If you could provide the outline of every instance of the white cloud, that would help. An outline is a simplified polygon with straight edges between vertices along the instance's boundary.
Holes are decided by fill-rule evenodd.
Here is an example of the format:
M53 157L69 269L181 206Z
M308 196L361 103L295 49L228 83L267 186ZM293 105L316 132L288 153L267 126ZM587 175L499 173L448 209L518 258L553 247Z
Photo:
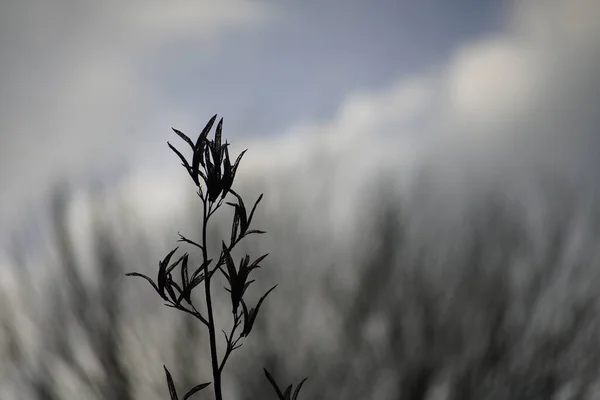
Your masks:
M412 131L397 132L397 128L410 125L415 120L422 117L430 104L433 94L430 82L419 77L405 82L400 82L386 90L377 93L361 92L353 94L340 107L334 118L323 122L291 127L288 131L269 139L260 139L255 142L246 144L252 148L247 157L252 173L261 173L260 168L272 169L273 164L283 168L293 168L311 161L314 156L326 156L332 161L341 161L349 157L355 159L358 150L365 156L356 160L360 165L364 162L369 163L369 158L377 158L375 163L378 167L381 161L379 152L385 150L390 142L395 146L399 140L405 145L409 145L413 140ZM395 131L393 136L385 135L390 129ZM410 157L411 149L406 149L406 156ZM400 152L404 148L395 148Z
M515 2L514 14L503 32L475 40L457 49L444 65L433 68L429 74L401 80L387 90L356 93L343 103L334 118L324 122L292 127L278 137L246 144L251 150L247 157L248 173L265 174L285 170L297 189L290 196L300 196L311 188L310 180L325 179L326 174L334 174L336 195L332 194L332 201L349 203L364 191L364 185L380 175L385 165L392 166L399 181L403 182L424 163L438 165L437 171L452 182L467 176L489 179L510 174L516 180L542 172L577 180L587 171L587 184L597 184L597 174L588 172L600 164L600 139L597 130L598 117L594 107L600 100L600 47L596 39L600 31L592 15L600 15L600 1L542 1ZM325 168L308 168L306 163L319 158L327 160ZM347 217L348 208L342 207L346 213L339 216L340 225Z
M600 31L592 16L600 11L600 2L581 0L547 1L529 0L515 4L514 11L503 32L466 43L452 54L444 65L435 66L421 75L401 80L381 91L362 91L349 96L331 120L296 125L273 137L234 141L233 152L249 147L240 172L240 181L253 176L277 177L288 180L288 196L312 196L316 189L314 181L332 180L330 201L338 203L336 220L341 224L366 183L372 182L388 166L402 182L423 163L437 163L441 174L459 176L465 172L483 175L500 170L524 171L541 167L554 168L557 172L572 174L594 161L594 144L598 144L594 105L599 98L600 51L595 39ZM93 124L96 135L101 136L134 119L163 108L147 126L150 130L161 133L171 124L190 127L196 116L179 115L152 97L152 87L137 77L131 64L122 69L118 57L90 57L86 68L77 67L78 74L71 77L69 82L78 82L55 121L54 129L72 113L74 120L67 131L74 132ZM163 37L166 30L185 37L191 29L200 29L188 15L202 12L204 8L185 1L181 8L172 10L166 19L158 18L160 8L153 2L137 20L139 41L146 37L148 46L155 40L151 31L155 28L156 38ZM155 179L151 173L131 175L132 196L151 197L150 192L179 193L179 180ZM268 10L256 9L241 12L229 21L224 8L211 14L221 25L257 23L270 15ZM152 215L157 221L173 212L171 198L155 197L145 215ZM163 143L144 148L140 170L152 164L167 151ZM104 113L110 114L109 122L98 117ZM91 102L79 111L78 104L85 104L86 98ZM150 104L139 105L140 97ZM56 110L44 103L42 109Z
M595 132L593 115L577 113L598 94L599 87L585 84L600 71L599 52L594 37L588 36L595 28L581 27L574 23L582 12L587 15L600 10L600 3L566 1L549 3L533 1L518 4L504 32L472 41L457 49L445 64L419 76L401 80L381 91L356 93L347 98L332 119L295 126L273 137L234 142L233 153L249 147L241 168L239 180L244 181L254 176L273 178L273 191L283 191L291 199L314 197L316 191L324 189L323 182L330 180L328 199L335 206L334 214L317 217L325 226L330 226L331 217L342 232L353 222L347 217L364 191L365 185L373 182L386 168L394 174L400 184L407 183L423 163L437 165L439 173L447 176L448 185L459 183L466 173L489 177L516 172L515 178L532 175L532 170L542 167L561 174L575 174L583 166L578 158L586 148L590 148L595 138L586 132ZM147 187L158 192L168 192L175 184L165 179L163 189ZM151 202L154 216L160 213L162 203ZM593 18L580 18L585 24L594 25ZM541 10L544 20L534 10ZM589 8L582 11L582 2ZM580 91L587 86L591 91Z
M600 10L600 2L583 0L542 2L534 0L517 3L511 22L504 33L466 45L455 54L445 71L447 95L443 122L449 135L447 142L455 142L454 146L467 148L481 162L487 162L497 167L554 168L555 172L574 176L597 161L591 160L588 150L599 144L593 106L600 98L599 70L600 66L600 47L595 39L599 31L595 22L589 15L597 15Z
M449 94L449 104L458 119L471 120L476 123L487 124L495 124L519 110L529 108L536 94L536 87L539 83L539 67L534 65L535 49L529 48L516 41L502 38L475 44L459 51L449 68L448 78Z
M120 160L126 150L136 157L157 129L162 132L168 124L156 125L174 114L169 105L161 100L156 82L144 75L148 73L147 63L178 40L192 38L206 49L215 44L219 35L264 23L274 15L267 4L237 0L218 1L186 0L171 3L158 0L126 2L115 1L77 3L58 1L23 0L4 6L0 18L0 50L2 54L0 82L4 90L0 98L0 181L2 208L0 215L2 223L15 219L15 211L26 202L36 206L40 195L46 192L57 176L65 175L79 178Z

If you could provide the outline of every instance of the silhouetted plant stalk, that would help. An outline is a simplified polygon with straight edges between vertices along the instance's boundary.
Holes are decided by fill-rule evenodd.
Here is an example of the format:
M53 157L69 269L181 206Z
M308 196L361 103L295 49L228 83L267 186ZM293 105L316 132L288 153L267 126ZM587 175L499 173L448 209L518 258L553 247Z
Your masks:
M167 142L169 146L177 155L198 189L197 193L203 204L202 227L202 239L200 244L179 234L179 241L198 248L202 254L202 264L191 272L189 265L189 254L185 253L171 264L171 260L179 247L174 248L160 263L156 283L146 275L134 272L125 275L142 277L148 281L168 306L191 315L208 328L215 400L222 400L222 373L231 353L242 345L241 340L250 334L262 303L277 285L268 290L260 299L255 307L249 309L244 298L247 289L256 280L250 279L250 273L259 267L268 254L263 255L252 261L248 254L236 265L231 254L232 250L242 239L251 234L264 234L264 231L250 229L255 210L263 195L259 196L249 214L240 195L235 192L232 188L238 166L246 150L239 155L232 165L228 149L229 143L221 141L223 118L218 122L213 140L208 139L208 134L215 122L217 114L208 121L195 143L183 133L176 129L172 128L175 133L189 145L193 152L191 163L173 146ZM220 360L217 350L216 325L214 318L211 290L211 282L217 270L225 277L229 285L225 290L230 293L233 319L233 325L229 333L223 332L226 344L225 351ZM222 241L221 251L217 262L213 264L214 259L209 257L207 246L207 228L209 220L222 205L228 194L232 194L236 201L225 203L234 208L234 213L229 244ZM292 395L293 386L289 385L284 392L280 390L269 372L265 368L264 373L280 400L296 400L301 387L306 378L300 382ZM206 308L206 316L197 310L192 297L192 291L204 281ZM164 367L171 400L179 400L174 382L168 368ZM210 381L193 387L180 399L185 400L209 386ZM173 278L177 266L180 270L180 280L178 284Z

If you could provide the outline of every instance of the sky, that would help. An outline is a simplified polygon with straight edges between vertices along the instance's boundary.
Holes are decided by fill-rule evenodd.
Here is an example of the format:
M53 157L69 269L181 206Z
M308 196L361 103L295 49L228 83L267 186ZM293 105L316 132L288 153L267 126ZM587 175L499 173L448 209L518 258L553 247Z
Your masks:
M399 177L413 174L426 166L436 171L439 181L451 186L467 175L485 179L499 175L520 178L541 170L553 177L568 176L584 191L597 185L600 162L599 112L600 81L600 28L594 16L600 15L600 0L468 0L372 1L346 0L218 0L134 1L0 0L0 216L0 245L15 227L37 226L55 183L66 180L82 187L98 181L133 198L144 217L160 219L182 204L183 176L165 141L178 142L170 127L195 135L215 112L225 118L224 133L238 151L249 147L242 169L246 175L292 174L295 188L311 184L309 165L317 154L327 162L341 199L354 196L360 185L386 170Z

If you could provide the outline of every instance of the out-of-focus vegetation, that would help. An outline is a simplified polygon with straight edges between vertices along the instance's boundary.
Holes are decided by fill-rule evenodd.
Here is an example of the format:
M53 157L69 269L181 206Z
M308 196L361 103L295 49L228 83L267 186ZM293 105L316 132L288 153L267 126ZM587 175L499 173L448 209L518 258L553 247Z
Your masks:
M318 197L313 204L292 201L272 188L261 188L265 193L264 207L257 216L268 235L244 244L252 254L270 253L256 283L278 281L278 295L264 304L264 310L242 351L234 354L227 380L236 384L224 388L224 398L246 400L274 398L261 367L274 372L279 382L295 382L299 376L311 376L303 388L303 399L383 399L404 400L437 399L592 399L600 377L598 294L600 209L568 187L554 183L536 186L534 197L521 196L500 188L465 195L460 206L443 209L444 198L426 185L411 191L409 196L382 190L356 203L352 235L320 229L328 211L325 199ZM0 399L168 399L162 364L173 365L176 383L184 387L210 380L209 355L204 345L207 337L194 320L157 306L156 296L142 283L125 279L124 273L134 270L152 275L178 230L165 229L164 242L154 243L131 218L104 211L101 199L95 199L87 238L89 252L77 247L82 235L69 228L70 192L58 188L52 203L53 243L42 265L31 265L19 246L13 247L13 287L4 291L0 309L1 340ZM186 235L198 234L197 209L187 216ZM215 238L214 249L230 228L215 224L209 238ZM259 188L242 186L239 191L252 197ZM227 297L216 307L228 313ZM312 232L305 220L315 222Z

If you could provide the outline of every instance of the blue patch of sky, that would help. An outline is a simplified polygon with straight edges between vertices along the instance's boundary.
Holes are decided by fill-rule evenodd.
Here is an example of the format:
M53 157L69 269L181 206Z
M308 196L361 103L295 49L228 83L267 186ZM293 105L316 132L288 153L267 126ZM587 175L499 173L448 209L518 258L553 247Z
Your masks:
M400 78L420 73L446 60L454 48L471 39L495 31L502 26L509 2L497 0L428 0L410 1L309 0L285 5L286 16L260 29L239 31L220 38L217 45L207 50L201 41L192 39L176 44L159 56L144 73L159 85L159 93L179 111L198 114L199 124L215 112L224 115L230 130L228 137L240 135L267 135L279 132L293 124L330 118L348 95L356 90L379 90Z

